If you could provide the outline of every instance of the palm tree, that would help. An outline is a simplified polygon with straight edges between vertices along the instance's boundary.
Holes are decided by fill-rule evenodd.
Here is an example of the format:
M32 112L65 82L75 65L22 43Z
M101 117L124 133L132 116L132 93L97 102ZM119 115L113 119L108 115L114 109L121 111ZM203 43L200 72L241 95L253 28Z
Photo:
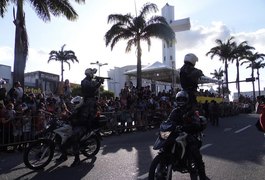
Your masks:
M64 80L63 75L64 69L63 65L64 63L68 64L69 68L70 71L70 63L67 61L72 61L74 63L75 61L79 63L79 62L76 56L75 55L74 51L70 50L64 50L64 48L66 45L64 44L61 48L61 50L57 51L53 50L49 53L50 57L49 55L48 64L51 60L60 61L61 63L61 82L65 81Z
M257 75L258 83L258 87L259 97L261 95L260 90L260 75L259 70L260 68L264 68L265 67L265 63L261 61L265 60L264 59L263 57L262 60L259 61L254 63L254 69L257 69Z
M24 73L26 65L26 62L28 54L28 41L25 20L25 15L23 6L25 2L29 2L31 6L35 11L38 16L45 22L52 20L51 19L51 15L55 16L59 16L63 15L69 20L77 20L78 15L68 0L45 0L47 1L39 0L40 1L32 0L1 0L0 5L0 16L3 17L7 11L7 7L9 4L13 4L17 6L16 13L13 8L14 23L16 27L15 36L14 64L13 81L14 82L19 80L24 88ZM80 3L84 3L86 0L75 0L75 2Z
M215 69L213 73L209 73L214 76L212 77L218 80L218 93L221 94L220 89L221 91L220 85L220 81L222 78L224 74L224 69L223 71L220 67L218 71Z
M245 57L244 59L247 59L245 60L241 63L241 65L245 63L246 63L250 64L245 68L251 68L251 77L252 81L253 93L253 100L255 103L256 98L255 91L255 85L254 80L255 82L254 74L254 70L256 61L260 59L262 59L263 60L265 56L265 54L263 54L256 52L254 53L250 51Z
M234 51L236 47L236 42L234 41L234 37L230 37L226 42L222 42L220 39L216 39L215 43L216 41L217 46L210 49L210 51L206 53L206 56L211 55L211 59L213 59L214 56L219 56L219 58L225 65L225 71L224 69L225 75L225 80L227 92L229 91L228 82L228 62L231 61L233 60L231 59L235 59L235 55Z
M238 46L237 45L234 51L236 57L235 58L235 59L232 59L232 64L234 60L236 60L236 65L237 73L236 80L236 84L238 92L238 97L240 97L240 83L239 66L239 61L243 59L244 59L244 57L248 54L250 50L254 50L255 48L248 45L247 41L245 41L241 42Z
M159 38L165 40L167 44L175 42L175 34L169 25L164 17L160 16L152 16L148 21L146 16L151 12L157 12L158 10L157 6L152 3L146 3L141 10L138 16L134 17L130 14L123 15L119 14L112 14L108 16L108 23L114 23L114 25L106 32L105 37L105 42L107 47L110 43L111 51L117 42L123 39L127 40L127 46L125 52L130 52L133 45L136 47L137 61L137 88L140 89L142 85L141 64L142 49L140 42L143 41L147 42L149 51L151 44L151 37Z

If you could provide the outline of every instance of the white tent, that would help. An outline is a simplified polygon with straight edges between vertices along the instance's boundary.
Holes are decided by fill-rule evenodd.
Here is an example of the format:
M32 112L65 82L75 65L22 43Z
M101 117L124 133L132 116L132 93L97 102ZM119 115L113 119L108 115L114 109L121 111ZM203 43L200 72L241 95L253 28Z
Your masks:
M172 78L176 79L177 83L179 80L179 72L175 69L157 61L156 62L143 68L142 69L142 78L145 79L149 79L149 80L165 82L172 83ZM126 75L136 77L137 75L137 69L133 69L124 73Z
M156 62L143 68L142 69L142 77L143 79L147 79L155 81L159 81L163 82L172 83L173 79L175 79L175 83L180 83L180 78L179 69L175 69L164 64L160 62L156 61ZM213 79L209 77L204 76L199 80L199 84L214 83L218 83L218 80ZM136 77L137 75L137 69L133 69L124 73L126 75Z

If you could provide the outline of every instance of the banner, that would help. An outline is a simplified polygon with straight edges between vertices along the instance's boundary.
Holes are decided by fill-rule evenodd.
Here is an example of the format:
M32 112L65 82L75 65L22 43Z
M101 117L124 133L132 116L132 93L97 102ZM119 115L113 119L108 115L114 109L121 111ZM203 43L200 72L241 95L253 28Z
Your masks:
M201 96L197 96L197 98L196 98L198 103L205 103L206 99L209 103L210 102L213 100L214 100L218 103L223 102L223 98L215 97L211 97Z

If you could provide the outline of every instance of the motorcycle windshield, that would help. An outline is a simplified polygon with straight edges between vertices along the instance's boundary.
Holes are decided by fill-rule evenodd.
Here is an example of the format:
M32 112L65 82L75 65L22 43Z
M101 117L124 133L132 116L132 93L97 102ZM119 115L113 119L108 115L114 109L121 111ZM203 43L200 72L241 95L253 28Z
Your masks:
M162 132L169 131L173 131L176 127L175 123L172 121L163 121L160 126L160 131L164 131Z
M165 142L165 140L160 138L161 137L158 137L155 142L153 146L154 151L155 150L158 150L162 148L164 146Z

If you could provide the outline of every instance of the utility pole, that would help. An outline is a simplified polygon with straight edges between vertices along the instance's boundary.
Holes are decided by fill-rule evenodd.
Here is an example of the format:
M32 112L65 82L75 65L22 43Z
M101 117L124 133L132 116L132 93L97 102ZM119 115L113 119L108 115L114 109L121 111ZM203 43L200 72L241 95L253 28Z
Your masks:
M100 63L99 61L95 61L97 62L93 62L89 64L93 65L97 65L98 67L98 76L100 76L100 68L105 65L108 65L108 63Z
M93 65L97 65L98 67L98 75L100 78L100 68L105 65L108 65L108 63L101 63L98 61L94 62L93 64L93 62L89 64ZM98 93L98 97L100 100L100 89Z

